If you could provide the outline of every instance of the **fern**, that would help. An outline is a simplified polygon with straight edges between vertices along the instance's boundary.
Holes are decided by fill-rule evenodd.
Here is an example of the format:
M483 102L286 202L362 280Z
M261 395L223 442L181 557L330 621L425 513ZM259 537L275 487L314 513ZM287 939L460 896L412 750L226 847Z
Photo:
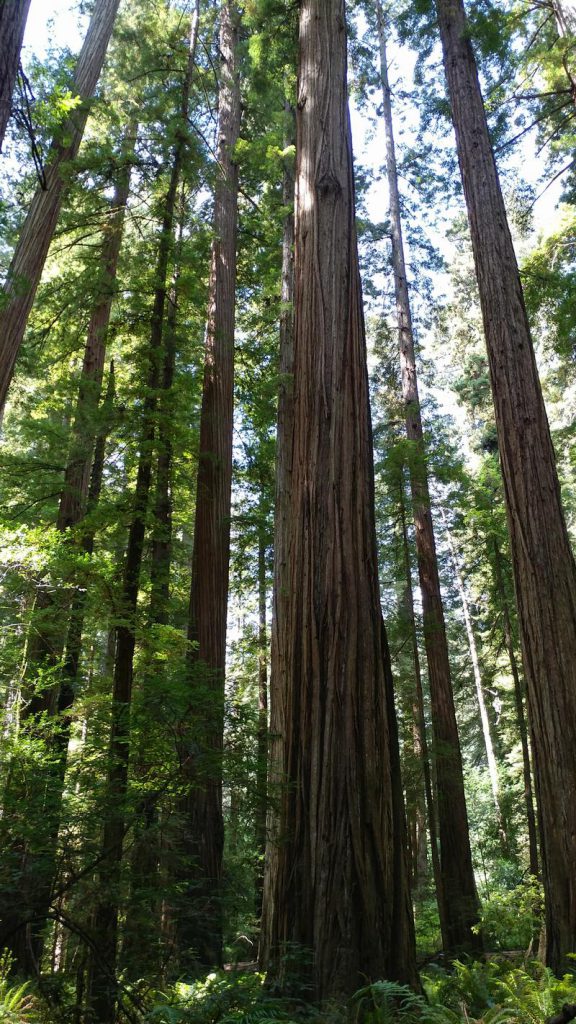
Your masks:
M355 1012L355 1020L365 1022L369 1024L416 1024L422 1020L422 1013L426 1004L422 997L416 994L407 986L384 980L372 984L358 991L353 998L352 1007Z

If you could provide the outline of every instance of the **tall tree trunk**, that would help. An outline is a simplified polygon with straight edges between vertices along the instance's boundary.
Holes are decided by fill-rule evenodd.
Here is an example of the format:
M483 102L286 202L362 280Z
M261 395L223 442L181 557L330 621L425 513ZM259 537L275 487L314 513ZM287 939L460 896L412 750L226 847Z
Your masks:
M181 104L176 128L169 185L164 202L155 279L156 283L150 332L148 381L143 409L143 423L132 519L128 538L122 588L122 623L117 627L112 699L112 710L102 847L99 875L99 899L94 913L93 926L95 945L90 957L88 1003L95 1024L113 1024L117 997L116 965L119 904L124 834L126 830L128 775L130 755L130 724L138 597L155 448L158 393L161 387L164 358L164 322L168 288L168 270L173 247L173 235L177 195L188 138L188 115L198 20L192 15L189 56L183 84Z
M90 318L84 355L80 387L75 413L71 447L67 465L63 492L60 502L57 524L57 529L64 530L79 522L85 509L96 432L95 413L100 399L110 317L118 286L116 278L124 230L124 224L130 189L130 179L138 126L133 122L127 128L118 161L118 175L108 223L105 227L100 262L99 296Z
M400 501L403 556L405 579L406 610L412 641L412 655L414 671L414 699L413 722L418 737L414 747L419 748L421 758L433 874L441 929L441 934L445 935L446 927L443 917L445 906L442 891L442 879L436 809L433 794L430 757L429 752L425 719L424 699L420 663L420 657L416 627L412 581L412 567L406 518L404 487L403 478L401 482Z
M81 104L69 117L52 143L48 156L43 183L37 190L21 230L15 252L11 262L4 291L5 303L0 314L0 409L4 407L15 364L51 241L58 221L65 185L64 165L74 159L78 153L89 111L88 102L93 95L101 72L120 0L96 0L88 30L77 64L72 90L81 100Z
M535 776L539 807L543 880L546 900L546 962L558 973L568 968L567 954L576 948L576 808L573 794L576 782L576 569L564 518L554 453L541 390L515 254L492 150L468 25L461 0L437 0L437 9L464 192L467 205L488 354L509 527L522 648L535 758Z
M294 325L294 171L292 159L285 156L283 178L283 204L287 210L283 225L281 303L279 338L279 382L277 424L275 510L274 527L274 568L273 609L271 631L271 665L275 663L279 639L278 634L279 606L287 600L289 582L286 547L291 481L291 465L290 448L293 418ZM269 941L271 937L277 864L280 841L279 801L283 775L282 756L285 716L283 681L278 671L271 673L269 694L270 716L268 751L268 792L267 831L259 951L259 959L262 965L269 963L271 956ZM285 104L286 131L284 141L286 150L295 144L295 123L294 110L286 99Z
M0 5L0 152L3 144L6 129L11 113L12 99L19 65L21 49L31 0L1 0Z
M202 734L196 737L199 755L188 763L188 788L183 803L185 852L189 862L183 869L194 878L178 921L179 944L182 964L194 958L206 965L222 963L221 883L223 840L221 752L223 739L223 712L229 565L233 422L233 396L238 179L234 150L239 135L241 114L238 63L239 16L233 0L224 0L221 7L218 136L218 177L215 190L214 223L202 401L189 619L191 704L198 703Z
M266 506L264 491L264 483L261 483L262 491L260 503L260 516L258 544L258 704L257 755L256 814L256 839L258 863L256 878L256 919L261 920L264 885L264 868L266 845L266 827L268 808L267 766L268 748L268 652L267 619L266 556L266 526L265 522Z
M351 136L346 85L346 29L343 2L306 0L301 4L297 131L295 280L294 405L293 430L284 455L291 467L291 489L284 542L286 592L277 603L276 643L272 669L284 691L282 706L284 721L280 834L269 936L265 941L271 973L287 984L290 954L301 951L296 963L317 998L349 994L367 980L385 976L414 981L414 951L398 749L389 655L380 606L374 512L372 449L363 312L356 240Z
M494 805L498 819L500 834L504 850L507 845L507 839L501 804L501 799L497 765L490 727L490 723L487 709L475 635L467 594L459 563L453 537L448 525L443 509L441 513L450 554L457 590L460 598L473 673L476 693L479 709L482 733L488 768L488 772Z
M161 851L159 837L159 808L156 794L148 788L153 786L153 775L145 765L149 763L149 740L144 731L135 754L135 773L144 791L135 825L130 868L130 896L123 930L122 959L129 977L138 978L145 971L157 976L160 950L161 918L160 880L158 876ZM173 400L173 383L176 368L178 293L184 223L184 196L181 188L179 226L176 247L174 276L169 295L164 331L164 354L159 402L156 480L152 533L152 550L150 576L149 628L167 624L169 620L170 578L172 554ZM154 637L145 667L139 695L145 713L163 680L163 662L158 660ZM197 31L198 8L197 4L193 31Z
M377 0L377 14L386 147L386 162L389 191L393 264L398 326L403 401L405 408L407 438L414 443L416 455L409 467L416 540L416 548L423 608L424 638L428 667L437 786L438 823L442 877L441 893L444 903L441 915L444 950L449 953L481 948L481 937L472 929L477 925L479 912L470 845L461 752L454 703L448 650L432 517L419 396L410 305L403 246L400 204L392 120L391 98L387 66L385 23L381 3Z
M524 707L525 699L524 687L519 672L515 648L509 607L505 589L502 568L502 557L496 538L493 543L494 555L494 576L503 618L504 637L513 680L517 722L521 745L523 769L524 791L529 847L529 872L534 877L539 877L539 860L536 815L532 783L532 774L527 723Z

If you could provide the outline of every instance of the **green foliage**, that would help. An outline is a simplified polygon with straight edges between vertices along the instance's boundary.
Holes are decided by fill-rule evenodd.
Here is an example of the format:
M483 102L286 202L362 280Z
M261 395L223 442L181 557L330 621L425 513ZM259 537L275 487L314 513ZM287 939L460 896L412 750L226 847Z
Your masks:
M26 1024L36 1019L34 1015L35 1002L31 992L29 982L19 983L14 981L10 974L11 968L11 957L5 951L0 957L0 1024Z
M369 1024L416 1024L423 1019L422 1015L426 1006L424 999L408 987L389 981L381 981L372 984L358 991L351 1001L353 1020Z
M169 991L157 998L145 1018L150 1024L296 1024L439 1024L541 1024L564 1004L576 1001L576 984L573 977L556 978L537 961L516 967L511 961L493 959L485 961L455 961L448 970L435 965L428 966L423 973L424 993L418 993L406 986L387 980L377 981L358 990L347 1004L335 1001L319 1006L284 995L275 995L266 987L264 976L256 973L218 972L190 984L179 982Z
M480 927L490 949L524 949L528 948L541 921L543 894L541 883L530 875L517 886L507 891L493 892L482 903Z
M421 1020L443 1024L473 1020L480 1024L504 1024L509 1021L518 1024L542 1024L545 1019L559 1010L565 1002L573 1002L576 997L576 984L573 977L568 975L559 980L538 961L531 961L522 967L514 966L509 962L493 959L483 962L475 961L455 962L450 973L435 966L427 968L423 980L430 1007Z
M264 988L264 976L256 973L238 973L214 972L203 979L191 984L180 982L155 1005L145 1019L152 1024L278 1024L296 1024L301 1021L328 1021L316 1008L307 1003L270 996Z

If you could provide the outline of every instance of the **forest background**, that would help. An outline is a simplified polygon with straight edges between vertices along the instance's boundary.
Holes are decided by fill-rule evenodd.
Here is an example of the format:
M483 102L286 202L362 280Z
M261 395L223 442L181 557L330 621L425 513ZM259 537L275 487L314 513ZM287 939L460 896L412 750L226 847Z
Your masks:
M339 988L328 971L319 983L307 941L284 942L280 965L271 945L269 880L279 873L273 851L283 784L273 761L279 721L269 709L272 609L282 602L282 456L277 456L277 419L285 416L291 373L282 357L294 303L290 279L298 11L273 0L219 6L156 2L116 4L102 0L56 11L58 32L45 34L46 7L32 0L3 156L1 264L7 277L2 332L9 352L11 295L26 295L35 253L50 244L34 303L25 315L2 427L2 699L0 944L6 947L0 991L6 1019L113 1020L340 1020L347 1013L379 1020L542 1020L576 998L568 967L545 958L541 858L533 785L534 751L523 680L510 551L478 291L433 12L426 2L387 9L370 2L352 5L347 12L358 234L366 320L373 429L378 576L394 679L417 953L428 1004L413 969L391 971L387 982L367 965ZM574 532L574 127L573 28L559 34L554 4L471 4L468 11L494 147L519 260L570 534ZM447 761L430 692L430 638L416 566L422 557L411 515L426 472L425 514L433 523L465 796L464 846L471 850L472 906L456 942L441 902L448 858L443 834L442 764ZM388 45L400 192L424 434L404 437L404 419L415 403L402 390L389 159L385 160L383 38ZM111 37L103 70L80 102L76 58L85 35L108 24ZM51 225L28 214L57 190L61 197ZM434 960L441 948L465 958L446 970ZM263 988L256 962L277 980L277 991ZM313 741L313 721L303 721L303 742ZM2 365L4 398L13 373Z

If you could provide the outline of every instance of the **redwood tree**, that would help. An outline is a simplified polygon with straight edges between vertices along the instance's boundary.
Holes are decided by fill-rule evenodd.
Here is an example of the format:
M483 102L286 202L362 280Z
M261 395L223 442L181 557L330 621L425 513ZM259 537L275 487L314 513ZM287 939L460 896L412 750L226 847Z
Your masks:
M461 173L468 213L486 340L510 536L519 622L533 741L541 839L541 858L546 907L546 962L557 972L568 968L567 954L576 950L576 803L573 796L576 783L576 568L564 519L554 452L536 364L518 268L489 135L469 29L461 0L437 0L437 10Z
M294 428L284 442L291 469L289 509L286 519L284 593L276 605L276 640L272 670L283 692L283 787L275 874L265 947L270 971L286 982L287 954L299 948L298 964L317 998L351 993L368 979L386 976L414 980L414 953L405 846L405 831L389 656L380 605L374 514L372 450L363 314L356 239L352 153L346 82L346 30L343 0L303 0L300 16L295 234Z

